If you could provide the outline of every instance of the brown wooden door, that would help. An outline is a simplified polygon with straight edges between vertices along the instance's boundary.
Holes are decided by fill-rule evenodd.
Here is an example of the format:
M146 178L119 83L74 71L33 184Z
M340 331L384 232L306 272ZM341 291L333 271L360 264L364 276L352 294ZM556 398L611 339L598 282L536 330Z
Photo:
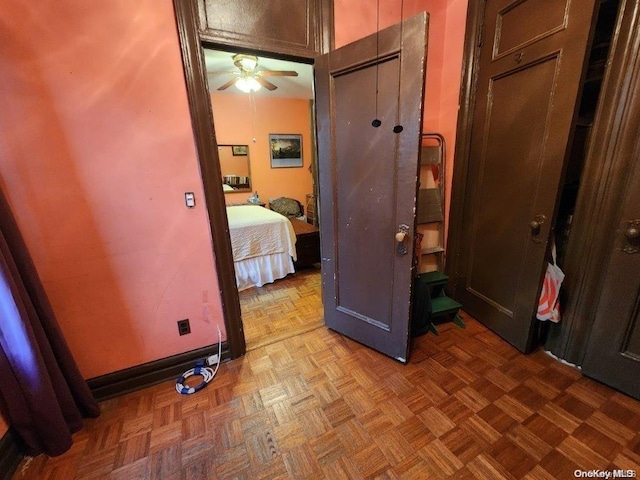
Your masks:
M616 173L624 178L620 205L614 205L611 212L617 219L617 229L612 231L608 239L610 245L608 261L601 274L602 281L599 301L594 313L595 321L590 334L582 367L584 373L626 393L640 399L640 176L640 143L637 135L640 113L639 88L637 82L632 82L633 93L628 94L630 101L624 108L632 109L631 121L617 141L622 153L627 156L624 162L626 167ZM634 78L640 71L640 62L636 52L634 69L629 77Z
M389 28L318 58L315 67L320 203L320 218L325 324L330 328L403 362L408 358L414 229L426 54L427 16L422 14ZM407 252L399 252L395 236L402 224L408 227L404 244ZM377 117L383 122L377 129L371 125L376 116L376 82L378 86ZM400 133L393 133L396 125L404 127Z
M634 397L640 399L640 252L640 242L637 233L640 228L640 168L636 161L634 176L629 178L628 193L619 221L619 231L615 233L617 238L607 268L603 273L604 281L602 288L602 294L595 316L596 320L587 345L586 354L582 366L584 374L597 379ZM626 238L625 233L636 236L631 239Z
M594 11L594 0L575 1L567 0L486 0L485 22L479 63L476 102L474 112L468 170L465 191L459 256L455 276L455 295L465 310L522 351L530 350L538 294L546 260L547 246L572 126Z

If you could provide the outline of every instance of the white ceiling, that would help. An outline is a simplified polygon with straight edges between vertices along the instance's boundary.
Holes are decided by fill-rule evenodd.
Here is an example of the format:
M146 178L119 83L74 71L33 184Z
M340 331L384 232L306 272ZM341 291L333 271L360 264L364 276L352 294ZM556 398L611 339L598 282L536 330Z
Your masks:
M265 78L279 88L270 92L267 88L262 88L254 94L260 96L313 99L313 69L312 65L298 63L259 56L257 70L292 70L298 73L298 77L270 76ZM212 72L225 72L238 71L232 60L234 53L220 51L204 48L204 54L207 73ZM216 89L233 78L234 74L224 74L222 75L208 75L210 93L220 94L244 94L238 88L232 86L220 92Z

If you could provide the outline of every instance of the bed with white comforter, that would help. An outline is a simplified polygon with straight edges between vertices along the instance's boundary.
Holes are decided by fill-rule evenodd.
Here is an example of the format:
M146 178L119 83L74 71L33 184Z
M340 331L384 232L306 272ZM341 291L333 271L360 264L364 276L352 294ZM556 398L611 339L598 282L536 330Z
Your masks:
M284 216L260 206L248 205L226 207L227 211L234 262L237 286L239 291L255 286L262 286L295 272L293 263L296 259L296 252L295 248L296 238L291 222Z

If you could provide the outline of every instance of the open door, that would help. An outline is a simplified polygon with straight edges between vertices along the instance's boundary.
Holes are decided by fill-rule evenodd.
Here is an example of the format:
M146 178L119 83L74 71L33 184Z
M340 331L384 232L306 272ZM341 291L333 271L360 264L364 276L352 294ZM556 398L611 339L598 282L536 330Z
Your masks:
M628 173L622 205L618 212L617 230L611 232L610 242L612 246L606 269L602 273L603 280L600 300L595 313L596 320L591 333L582 365L584 374L597 379L640 400L640 219L640 166L636 161ZM635 158L640 152L640 144L635 140ZM637 129L633 135L637 137Z
M315 68L322 265L325 324L330 328L393 358L406 363L408 357L415 216L424 90L428 15L424 13L387 29L317 58ZM376 117L382 123L377 129L371 124Z
M466 311L524 353L531 349L538 295L546 262L546 258L567 151L570 146L578 97L594 14L594 1L549 0L539 1L487 0L485 4L482 44L477 69L477 83L466 180L452 196L464 198L462 210L456 205L455 211L462 212L462 219L452 217L452 225L460 225L460 231L450 232L457 240L459 251L448 252L456 263L454 275L455 297Z
M623 65L609 82L616 87L604 99L609 101L609 108L615 113L616 123L610 124L602 121L603 128L615 140L607 144L606 159L610 179L603 178L599 185L599 210L590 212L590 222L597 223L600 228L593 231L605 246L601 251L602 267L598 269L598 302L593 309L594 324L590 332L584 358L581 364L583 373L640 400L640 187L640 141L637 134L640 129L640 83L636 80L640 70L640 33L635 26L640 15L630 3L623 13L622 25L633 25L628 43L634 47L628 48L616 47L610 68ZM624 45L625 35L616 44Z

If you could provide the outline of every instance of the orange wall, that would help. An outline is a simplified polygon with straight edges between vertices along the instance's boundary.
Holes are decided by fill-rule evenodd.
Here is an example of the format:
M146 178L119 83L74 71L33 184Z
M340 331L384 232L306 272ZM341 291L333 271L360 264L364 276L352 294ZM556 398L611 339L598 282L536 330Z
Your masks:
M6 193L67 340L84 376L89 378L218 342L215 322L224 330L211 242L189 114L172 0L111 0L90 3L62 0L55 2L0 2L3 36L0 46L0 184ZM176 320L190 318L192 334L179 337ZM196 192L196 209L187 209L183 203L186 190Z
M8 426L6 422L2 416L0 414L0 439L2 438L7 431L8 430Z
M309 100L258 96L254 97L255 109L248 94L231 95L211 94L217 143L222 144L245 144L249 146L251 177L253 191L257 191L262 201L283 196L295 198L305 205L307 194L312 193L312 178L309 168L311 164L311 130ZM303 144L303 168L271 168L269 150L269 133L280 134L302 134ZM250 192L225 193L227 203L245 202Z
M403 19L423 11L430 12L429 25L427 71L423 132L434 131L443 134L447 145L446 204L446 216L448 221L458 105L467 4L469 0L405 0ZM334 0L335 32L336 48L376 32L377 2L362 0ZM380 29L400 22L400 0L380 0Z
M67 339L85 377L92 377L214 343L216 322L224 330L209 233L188 110L171 0L111 0L89 5L63 0L54 3L2 2L0 8L5 34L0 45L0 96L4 99L0 119L0 183L8 198ZM432 5L431 36L444 24L443 46L438 47L438 39L431 38L431 62L440 50L451 66L451 77L443 63L440 78L428 79L427 107L439 94L441 111L450 104L444 90L460 80L454 44L459 44L467 0L434 1L406 0L405 17ZM283 185L300 184L296 177L309 169L310 135L304 135L305 168L270 171L268 167L267 138L256 129L256 143L226 137L223 125L216 115L219 143L249 143L251 158L259 161L256 174L265 169L265 180L255 185L262 198L284 194L303 200L310 183L294 192ZM375 6L366 0L335 0L337 46L375 31ZM382 0L381 28L396 22L399 17L399 1ZM176 320L191 318L192 335L177 336ZM183 192L195 191L197 202L195 210L184 208ZM294 133L287 124L271 126L266 133ZM279 181L269 173L294 177ZM309 117L305 101L301 116ZM437 128L445 125L439 115ZM237 194L242 202L247 194Z

